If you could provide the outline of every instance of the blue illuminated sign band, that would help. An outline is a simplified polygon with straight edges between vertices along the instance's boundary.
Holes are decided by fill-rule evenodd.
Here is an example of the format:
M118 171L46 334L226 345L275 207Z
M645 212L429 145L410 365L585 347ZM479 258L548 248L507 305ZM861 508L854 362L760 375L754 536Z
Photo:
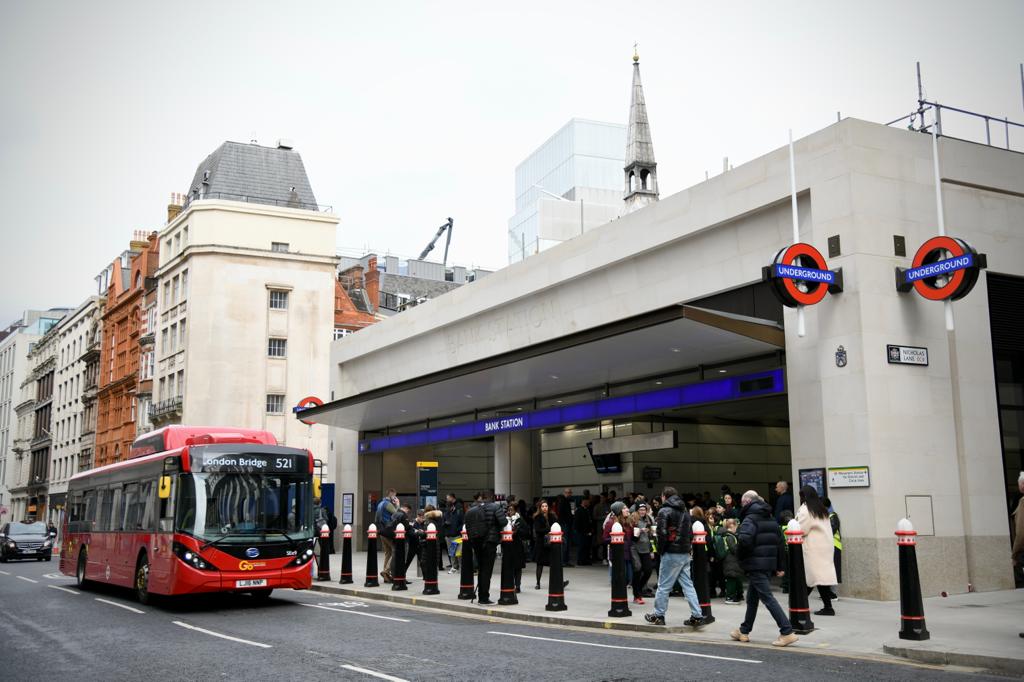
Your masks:
M904 271L904 275L907 282L912 282L923 279L937 276L969 268L974 265L974 256L970 252L959 256L939 261Z
M476 421L431 428L410 433L398 433L359 442L359 453L366 453L482 437L497 433L528 430L613 418L690 406L777 394L785 392L783 369L779 368L770 371L713 380L630 395L614 397Z
M778 278L800 280L819 283L832 284L835 282L835 272L828 270L822 270L777 263L773 265L773 275Z

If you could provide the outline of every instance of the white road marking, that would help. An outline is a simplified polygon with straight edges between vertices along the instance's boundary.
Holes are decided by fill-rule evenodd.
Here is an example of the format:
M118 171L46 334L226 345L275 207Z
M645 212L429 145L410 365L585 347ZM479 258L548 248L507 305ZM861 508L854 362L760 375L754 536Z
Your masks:
M0 574L7 575L11 575L10 572L0 570Z
M392 676L351 665L346 664L341 666L342 668L363 674L381 679L388 680L392 682L409 682L401 678Z
M144 614L145 612L136 608L108 600L96 597L95 600L104 603L117 607L139 614Z
M76 595L80 595L80 592L76 590L58 586L52 585L47 585L47 587L65 592Z
M342 613L375 618L406 623L411 622L411 620L361 612L318 605L299 602L299 605Z
M219 633L192 625L179 621L171 621L176 625L188 629L224 639L263 648L272 648L271 645L243 639Z
M32 583L38 583L39 581L19 575L20 576L15 576L19 579Z
M639 651L704 658L745 663L763 663L759 660L734 658L678 651L639 647L605 644L532 636L513 633L490 631L487 634L506 636L550 642L556 642L586 646L633 651Z

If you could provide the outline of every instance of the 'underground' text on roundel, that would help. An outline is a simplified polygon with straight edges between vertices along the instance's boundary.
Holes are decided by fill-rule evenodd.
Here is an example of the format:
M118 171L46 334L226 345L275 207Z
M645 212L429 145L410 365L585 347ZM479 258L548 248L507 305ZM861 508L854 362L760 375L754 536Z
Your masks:
M828 292L835 293L842 291L842 270L829 270L823 256L814 246L804 243L796 243L779 251L770 266L763 267L763 280L771 282L774 293L785 306L794 307L819 303Z
M907 269L897 268L897 290L903 292L913 289L924 298L937 301L948 300L957 300L967 295L973 288L977 282L980 270L987 266L985 254L980 254L963 240L947 236L936 236L926 241L915 253L911 268Z

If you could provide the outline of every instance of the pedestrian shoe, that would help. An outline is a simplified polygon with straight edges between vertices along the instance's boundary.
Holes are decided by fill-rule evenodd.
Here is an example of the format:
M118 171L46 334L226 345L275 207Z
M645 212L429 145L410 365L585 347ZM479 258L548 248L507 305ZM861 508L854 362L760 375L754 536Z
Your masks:
M516 587L515 590L516 593L521 593L521 591L520 587Z
M655 593L651 590L646 588L642 590L641 596L651 598L655 597Z
M538 582L535 586L536 591L541 589L541 586Z
M563 589L570 583L568 582L570 581L567 580L563 581Z
M777 639L772 642L772 645L778 647L785 647L797 642L799 638L795 634L791 633L787 635L780 635Z
M749 635L743 633L738 629L734 629L730 632L730 636L733 640L746 643L750 641Z
M836 614L834 609L830 608L823 608L814 612L814 615L823 616L835 616Z
M455 572L455 568L453 567L448 569L448 574L454 574Z
M726 599L724 603L727 605L740 605L742 602L739 600Z
M636 604L645 604L644 598L640 597L634 597L633 599L633 603Z
M695 628L699 628L705 625L705 619L702 617L699 618L691 616L690 618L683 622L683 625Z
M655 625L659 625L664 626L665 624L664 616L657 615L653 613L647 613L644 617L647 622Z
M479 599L477 602L478 605L492 605L495 603L491 600L487 599Z

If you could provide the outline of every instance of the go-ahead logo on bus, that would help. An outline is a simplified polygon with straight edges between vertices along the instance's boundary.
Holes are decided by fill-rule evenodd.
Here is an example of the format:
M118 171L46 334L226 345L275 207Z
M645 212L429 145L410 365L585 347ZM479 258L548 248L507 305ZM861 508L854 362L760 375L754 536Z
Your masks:
M977 282L980 271L988 266L985 254L980 254L962 239L945 236L936 236L926 241L915 253L911 269L896 268L897 291L907 292L914 288L923 298L936 301L957 300L967 295Z
M785 306L794 307L819 303L827 293L838 293L842 291L842 269L829 270L822 255L814 246L804 243L797 243L778 251L771 265L762 268L763 280L771 282L774 293Z

